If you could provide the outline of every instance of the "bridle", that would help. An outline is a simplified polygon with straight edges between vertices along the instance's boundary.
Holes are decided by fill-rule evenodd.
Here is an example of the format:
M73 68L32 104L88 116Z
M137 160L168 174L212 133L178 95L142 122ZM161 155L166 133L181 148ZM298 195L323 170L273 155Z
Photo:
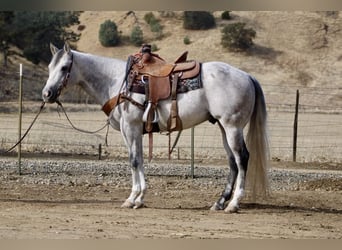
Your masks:
M73 53L70 52L71 56L71 62L68 67L67 72L62 81L60 85L57 90L57 96L59 96L63 88L65 88L67 84L70 77L71 70L73 65Z
M105 128L107 127L106 139L105 140L106 146L107 144L107 138L108 134L109 120L107 120L106 124L102 127L101 128L94 131L90 131L78 128L74 125L68 116L65 109L59 99L57 98L56 102L58 105L62 110L71 126L71 127L80 132L91 134L94 134L99 132ZM59 96L63 88L65 88L67 84L70 77L71 70L73 65L73 55L70 51L71 57L71 62L69 66L68 67L67 72L62 81L60 85L57 90L57 96Z

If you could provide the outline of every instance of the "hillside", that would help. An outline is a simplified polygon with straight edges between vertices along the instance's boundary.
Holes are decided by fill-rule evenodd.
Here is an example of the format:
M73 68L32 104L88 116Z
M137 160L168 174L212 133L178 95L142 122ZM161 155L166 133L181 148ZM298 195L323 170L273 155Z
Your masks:
M330 89L338 89L341 84L342 52L342 12L251 12L247 11L239 12L232 12L233 19L229 21L223 21L220 17L222 12L218 11L214 13L217 20L217 28L204 31L194 31L184 30L182 26L181 12L166 13L153 12L160 20L164 27L163 32L165 36L162 40L154 40L153 35L143 18L146 12L140 11L126 17L126 12L120 11L86 11L81 14L80 21L85 28L81 31L81 38L76 45L78 50L95 54L124 59L130 54L137 52L139 48L127 45L110 48L103 48L98 41L98 32L100 24L109 19L114 21L123 35L129 35L135 22L139 23L143 29L146 42L156 44L159 49L157 53L168 61L172 61L185 50L189 51L189 58L204 61L223 61L246 71L255 76L265 88L265 93L272 93L282 85L294 92L296 88L315 87L325 86ZM255 46L246 53L237 53L229 52L220 45L221 29L224 24L237 21L246 22L248 27L255 29L258 37L254 40ZM26 83L24 99L35 100L40 99L40 90L44 85L47 74L46 64L36 67L30 66L26 63L24 67L30 76L27 81L33 80L31 84ZM16 79L9 80L11 76L11 70L17 70L16 61L13 57L10 69L2 70L0 76L0 97L1 101L16 99L15 87L8 87L8 81L12 82ZM288 102L289 97L280 93L271 95L267 98L269 102ZM327 101L335 105L341 105L342 97L340 94ZM182 42L186 35L190 38L192 44L186 45ZM308 100L312 102L321 102L321 100ZM77 31L77 26L72 28Z

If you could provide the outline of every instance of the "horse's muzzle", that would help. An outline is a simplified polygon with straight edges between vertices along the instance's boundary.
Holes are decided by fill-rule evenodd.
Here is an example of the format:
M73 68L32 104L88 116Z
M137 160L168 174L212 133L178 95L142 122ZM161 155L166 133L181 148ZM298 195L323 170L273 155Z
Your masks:
M57 99L59 95L58 91L56 91L52 89L46 89L44 88L42 92L42 98L44 102L48 103L52 103L56 102Z

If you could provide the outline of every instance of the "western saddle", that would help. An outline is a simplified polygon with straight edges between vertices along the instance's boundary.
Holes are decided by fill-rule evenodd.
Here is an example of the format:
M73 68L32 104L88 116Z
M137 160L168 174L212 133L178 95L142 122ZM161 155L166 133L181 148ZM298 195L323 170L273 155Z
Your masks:
M140 53L130 56L128 60L128 69L126 81L128 91L143 93L146 95L146 104L147 104L143 119L145 123L145 129L147 133L159 131L153 124L158 122L158 116L156 110L159 101L167 99L170 97L172 102L171 106L170 115L167 126L167 131L170 132L180 130L182 130L182 124L178 115L177 98L177 93L183 92L179 83L185 79L189 79L200 76L200 63L196 61L187 61L187 51L182 54L174 63L168 63L158 55L151 52L151 45L143 45Z

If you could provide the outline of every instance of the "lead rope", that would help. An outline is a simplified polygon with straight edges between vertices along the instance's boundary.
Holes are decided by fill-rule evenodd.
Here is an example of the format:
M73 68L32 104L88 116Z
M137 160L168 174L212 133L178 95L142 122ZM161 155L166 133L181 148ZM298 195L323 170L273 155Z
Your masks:
M105 140L106 146L108 145L107 142L108 133L109 129L109 118L107 121L105 125L98 129L94 131L90 131L78 128L74 125L67 114L65 109L64 108L62 104L58 99L56 102L61 108L63 112L66 117L66 118L71 126L73 128L78 131L83 133L94 134L99 132L105 128L107 127L107 130Z
M9 149L5 151L1 152L1 154L3 154L7 153L11 151L18 145L22 142L27 135L28 133L29 132L36 121L38 117L43 109L45 105L45 101L44 103L43 101L38 112L30 125L24 134L16 144L14 145Z

